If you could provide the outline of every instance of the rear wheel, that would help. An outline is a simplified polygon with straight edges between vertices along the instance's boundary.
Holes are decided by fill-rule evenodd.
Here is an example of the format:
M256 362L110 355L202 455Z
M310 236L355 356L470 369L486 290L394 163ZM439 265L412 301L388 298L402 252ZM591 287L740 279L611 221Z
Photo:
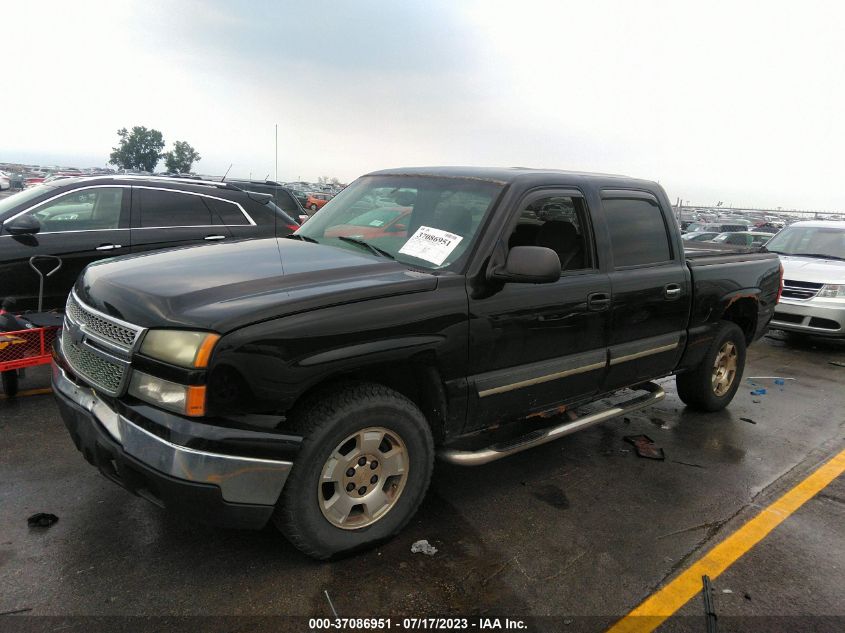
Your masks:
M310 556L321 559L375 545L397 534L415 513L427 490L433 467L434 452L432 436L426 420L417 407L402 395L384 386L373 384L356 384L341 387L332 394L314 401L295 414L295 427L305 438L279 501L273 522L295 546Z
M318 210L318 206L317 205L312 203L310 206L310 208L312 211L316 211Z
M719 411L730 403L739 387L744 369L746 354L746 346L744 333L734 322L722 321L719 325L715 336L702 361L696 368L676 376L676 383L679 397L687 406L704 411Z

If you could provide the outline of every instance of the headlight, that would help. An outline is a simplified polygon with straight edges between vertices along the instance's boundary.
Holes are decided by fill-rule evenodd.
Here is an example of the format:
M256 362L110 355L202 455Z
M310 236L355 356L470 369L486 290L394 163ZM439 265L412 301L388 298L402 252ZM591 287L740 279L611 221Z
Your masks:
M135 370L129 385L128 393L136 398L174 412L190 416L201 416L205 414L205 386L191 386L183 385L169 381Z
M845 284L825 284L819 292L818 297L821 298L845 298Z
M188 368L206 368L214 346L219 339L219 335L207 332L168 330L150 330L145 336L139 352L146 356L172 364Z

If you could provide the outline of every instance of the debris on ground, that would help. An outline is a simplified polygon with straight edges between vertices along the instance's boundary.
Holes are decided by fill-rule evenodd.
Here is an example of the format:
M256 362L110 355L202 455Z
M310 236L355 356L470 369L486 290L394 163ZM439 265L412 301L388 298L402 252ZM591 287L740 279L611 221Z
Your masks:
M829 361L829 364L840 367L845 367L845 362L837 361Z
M659 460L665 460L665 455L663 449L655 445L654 441L646 435L636 435L634 436L625 436L624 440L634 446L638 456L645 458Z
M55 524L59 519L56 515L48 513L39 512L29 517L27 521L29 527L47 528Z
M734 592L730 589L723 589L722 592L724 594L731 594Z
M763 388L759 388L750 392L752 396L753 395L766 395L767 391L767 389Z
M752 399L752 403L758 404L761 403L761 400L757 399Z
M662 430L670 429L668 423L660 418L655 417L651 418L651 422L656 426Z
M327 600L331 610L335 618L339 617L337 612L332 602L328 592L327 590L324 590L324 594Z
M699 464L698 464L687 462L676 460L669 460L673 463L675 463L692 467L698 468L705 469L705 467Z
M431 556L435 555L438 550L427 541L424 539L414 542L411 547L411 553L422 553L426 555Z
M747 422L752 424L756 424L756 420L755 422L753 419L745 417L740 417L739 419L742 421Z
M717 622L718 618L713 601L713 591L711 581L707 575L702 575L702 594L704 605L704 611L706 619L706 629L707 633L717 633Z
M19 608L21 609L17 609L6 611L0 612L0 616L17 614L31 612L33 608Z

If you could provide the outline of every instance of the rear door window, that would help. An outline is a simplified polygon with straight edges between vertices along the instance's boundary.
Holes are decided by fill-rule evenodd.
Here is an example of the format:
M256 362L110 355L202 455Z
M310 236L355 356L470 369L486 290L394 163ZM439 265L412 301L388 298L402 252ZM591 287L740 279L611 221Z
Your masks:
M209 208L204 202L202 196L171 190L150 189L135 187L139 199L140 219L140 226L145 228L154 227L174 227L207 226L213 225L212 214Z
M661 263L672 260L668 231L663 214L655 199L614 197L602 199L605 216L610 236L615 268Z

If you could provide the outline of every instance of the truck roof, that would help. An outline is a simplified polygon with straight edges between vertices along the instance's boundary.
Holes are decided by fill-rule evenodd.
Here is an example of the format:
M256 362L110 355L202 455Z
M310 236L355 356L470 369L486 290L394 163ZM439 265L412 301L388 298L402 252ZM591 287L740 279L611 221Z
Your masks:
M544 184L559 182L573 184L588 182L602 186L637 186L651 188L659 186L657 182L633 178L621 175L522 167L484 167L462 166L430 166L424 167L394 168L370 172L367 176L398 175L429 176L469 179L478 179L505 184L520 182L530 184L534 181Z

